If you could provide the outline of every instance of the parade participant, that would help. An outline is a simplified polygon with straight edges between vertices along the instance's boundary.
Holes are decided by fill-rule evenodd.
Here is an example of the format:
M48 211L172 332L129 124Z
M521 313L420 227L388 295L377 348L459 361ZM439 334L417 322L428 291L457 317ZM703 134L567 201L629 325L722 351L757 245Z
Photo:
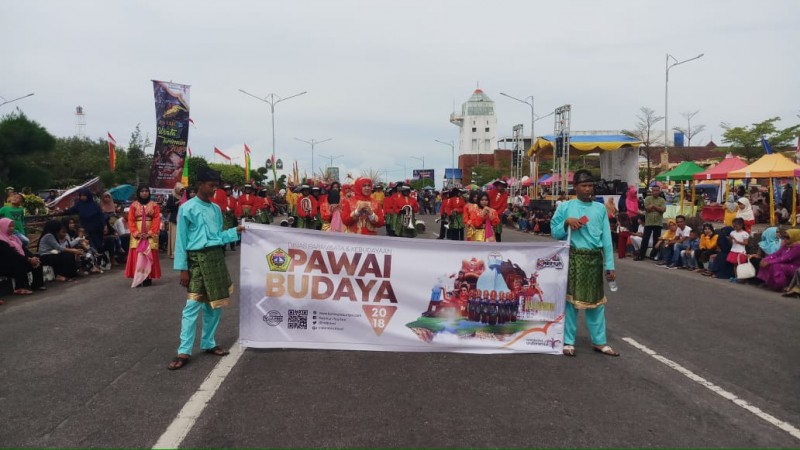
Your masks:
M465 236L465 241L472 241L475 228L472 224L472 218L478 211L478 200L480 195L480 191L474 190L469 193L467 201L464 208Z
M603 289L603 269L609 282L615 280L614 260L610 227L606 210L603 204L594 202L594 179L588 170L577 170L574 175L574 183L577 199L570 200L560 205L553 217L551 224L553 238L560 240L568 239L568 230L571 230L566 310L564 329L564 342L563 353L568 356L575 356L575 338L579 310L586 309L586 320L594 349L608 356L619 356L619 353L607 344L604 310L607 299Z
M478 195L478 202L473 212L469 216L467 226L473 227L472 237L472 241L481 242L495 242L494 228L500 221L499 217L494 209L489 206L489 193L483 192Z
M464 241L464 225L463 210L465 205L465 201L460 188L455 187L450 190L450 197L448 200L449 222L449 239L453 240Z
M411 191L411 187L407 185L403 185L400 189L401 194L399 199L394 200L393 205L396 209L397 213L393 227L396 236L413 238L417 236L417 231L415 226L416 222L416 214L419 213L419 205L417 201L410 196Z
M317 210L314 216L314 221L315 227L314 229L318 230L322 230L322 221L323 223L321 212L321 202L324 200L327 204L327 198L323 194L322 189L318 186L313 186L311 189L311 196L316 200L317 204Z
M385 198L385 194L384 189L381 183L379 183L373 186L373 192L371 196L378 204L381 208L385 207L383 205Z
M507 181L500 179L493 182L494 190L491 194L489 206L496 211L498 217L501 217L504 212L508 207L508 202L509 194L507 191ZM502 232L503 228L502 223L498 223L494 228L496 242L502 242Z
M218 356L226 356L229 352L216 345L215 334L222 313L220 308L229 304L233 286L225 263L223 250L226 244L236 241L239 233L244 232L244 227L240 226L222 231L223 220L221 211L211 200L220 180L219 172L204 167L198 174L198 195L180 208L178 216L178 233L175 254L174 269L180 272L180 284L187 288L188 294L182 317L180 344L177 353L168 366L169 371L180 369L188 363L194 343L199 312L203 311L202 333L200 347L204 352Z
M227 195L224 190L222 186L219 186L215 191L212 198L212 201L219 206L221 211L224 211L227 201Z
M140 185L136 193L136 199L130 206L128 217L128 225L130 229L130 243L128 257L124 277L134 279L132 287L140 285L147 287L152 285L152 279L159 279L161 275L160 263L158 255L159 245L159 232L161 220L161 214L160 207L155 201L151 201L149 187L145 185Z
M323 223L322 227L322 231L345 232L347 229L343 223L341 215L341 201L340 183L334 180L329 186L324 202L320 206Z
M342 220L351 233L370 235L377 235L377 229L384 225L385 220L383 211L375 200L371 199L372 187L372 181L368 178L360 178L355 181L353 188L353 196L342 203Z
M254 193L254 189L251 183L244 186L244 194L240 195L239 199L237 200L237 204L241 212L241 216L250 219L254 216L259 202L258 197Z
M449 191L443 190L440 195L441 195L441 201L439 211L439 217L438 221L440 225L439 235L437 239L441 240L445 239L449 230L449 210L448 201Z
M315 219L318 213L319 206L316 199L310 195L310 189L308 185L302 185L300 189L301 195L296 202L296 208L298 217L297 228L316 229Z
M21 194L15 193L11 193L8 204L0 208L0 218L6 218L12 220L14 224L14 234L26 248L31 243L27 236L25 225L25 211L23 205L23 198Z
M398 186L391 182L386 190L384 200L382 205L382 209L385 215L386 228L387 236L397 236L394 230L395 220L396 222L397 209L395 205L395 201L397 198L395 194L398 194Z
M265 187L261 187L256 198L255 210L255 222L263 224L270 224L272 221L272 211L274 211L274 206L272 202L269 198Z
M225 185L224 188L226 196L226 201L224 209L221 210L223 217L223 230L226 230L237 227L237 223L242 214L237 201L232 195L232 187L229 185ZM230 250L235 251L236 242L230 242Z

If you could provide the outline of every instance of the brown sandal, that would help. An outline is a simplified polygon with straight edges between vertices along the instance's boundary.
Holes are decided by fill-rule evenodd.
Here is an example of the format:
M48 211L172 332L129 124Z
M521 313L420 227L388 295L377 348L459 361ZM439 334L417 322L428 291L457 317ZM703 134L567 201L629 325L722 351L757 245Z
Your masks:
M227 351L218 346L213 347L215 348L208 349L204 349L204 353L212 354L216 356L221 356L219 357L225 356L229 354L229 351Z
M169 370L176 370L180 369L189 363L189 356L180 357L182 356L175 356L171 361L167 368Z

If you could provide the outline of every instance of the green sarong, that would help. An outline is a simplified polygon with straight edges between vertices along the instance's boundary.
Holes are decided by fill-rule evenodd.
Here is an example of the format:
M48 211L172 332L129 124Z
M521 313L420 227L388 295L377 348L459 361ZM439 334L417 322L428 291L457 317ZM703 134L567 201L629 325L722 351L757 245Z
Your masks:
M449 226L450 229L463 229L465 226L463 217L463 213L453 212L451 216L451 220Z
M236 218L234 213L230 211L227 211L223 213L223 229L226 230L232 228L236 228L237 224Z
M603 254L601 250L581 249L570 248L569 255L569 261L567 295L567 301L573 304L576 309L592 309L606 303L607 299L604 294L604 267Z
M394 217L394 223L392 224L392 228L396 236L401 237L406 237L415 238L417 235L417 231L415 226L416 218L414 214L412 214L412 228L408 228L403 225L404 214L395 214Z
M190 278L188 289L188 299L204 303L209 303L212 308L219 308L230 304L230 296L234 290L224 259L224 253L222 245L195 251L188 251L188 267Z

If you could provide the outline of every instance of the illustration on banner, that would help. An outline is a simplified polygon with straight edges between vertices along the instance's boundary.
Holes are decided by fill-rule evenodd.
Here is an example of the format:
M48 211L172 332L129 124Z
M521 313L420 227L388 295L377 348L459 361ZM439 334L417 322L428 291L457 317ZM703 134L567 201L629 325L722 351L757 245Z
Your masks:
M504 260L501 252L488 253L487 261L474 257L463 261L457 273L441 275L432 288L428 307L416 321L406 324L421 340L430 343L440 334L454 335L462 339L484 339L502 342L510 341L520 333L538 328L545 332L548 324L560 320L555 301L548 299L539 282L539 271L546 269L564 270L564 263L558 253L537 260L535 269L529 275L517 264L510 260Z

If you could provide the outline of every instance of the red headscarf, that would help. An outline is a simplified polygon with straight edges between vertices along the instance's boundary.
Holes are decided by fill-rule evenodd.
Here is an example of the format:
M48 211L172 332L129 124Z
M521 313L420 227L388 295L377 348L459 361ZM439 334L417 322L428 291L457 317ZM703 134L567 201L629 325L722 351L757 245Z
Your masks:
M639 211L638 196L638 189L634 186L630 186L627 193L626 198L626 205L627 213L631 216L637 215Z
M372 179L363 177L357 179L354 184L353 191L355 196L357 200L363 201L367 201L371 199L371 195L364 195L362 191L365 184L369 184L372 185Z
M13 226L14 222L10 219L6 218L0 218L0 241L7 243L10 247L19 253L19 254L24 256L25 254L23 249L21 243L17 237L13 235Z

